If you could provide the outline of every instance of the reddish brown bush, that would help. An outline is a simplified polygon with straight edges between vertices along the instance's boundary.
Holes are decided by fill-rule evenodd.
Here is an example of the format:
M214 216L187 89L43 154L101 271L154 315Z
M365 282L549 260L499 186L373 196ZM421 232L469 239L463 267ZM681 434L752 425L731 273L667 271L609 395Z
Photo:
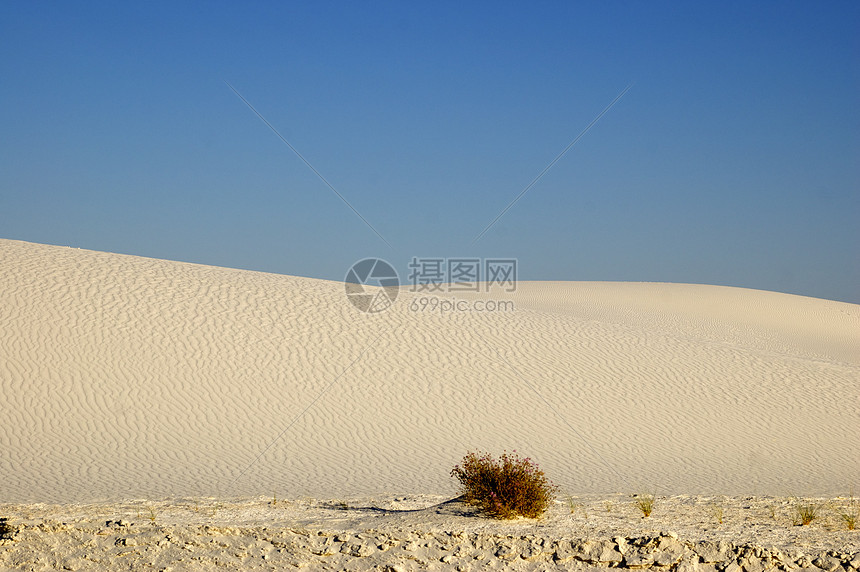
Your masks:
M492 517L506 519L522 516L535 519L545 512L554 498L556 487L548 482L542 470L529 458L521 459L515 454L504 453L497 462L488 454L480 455L471 452L451 471L451 475L459 480L462 487L462 493L465 501L479 506Z

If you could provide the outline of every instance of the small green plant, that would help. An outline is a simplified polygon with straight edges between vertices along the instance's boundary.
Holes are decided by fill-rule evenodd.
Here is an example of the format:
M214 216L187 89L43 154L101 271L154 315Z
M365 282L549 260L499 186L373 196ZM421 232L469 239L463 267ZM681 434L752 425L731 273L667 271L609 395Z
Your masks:
M584 504L579 502L576 502L572 496L567 495L567 502L570 512L572 515L579 511L582 513L583 517L587 520L588 518L588 514Z
M642 512L644 518L650 517L655 503L656 495L652 494L635 495L634 505Z
M498 461L494 459L488 454L480 455L470 452L464 457L463 461L452 469L451 476L459 480L462 488L462 496L465 501L480 506L486 513L495 518L508 519L523 516L529 518L537 518L546 512L558 489L547 480L542 470L529 458L520 459L514 450L514 454L503 453Z
M148 517L151 523L155 525L157 514L155 510L154 510L152 506L149 506L148 509L149 514Z
M808 525L818 518L819 506L810 502L801 502L795 506L793 510L792 523L796 526L803 526Z
M612 501L605 501L604 503L604 507L607 513L611 513L613 509L614 505Z
M840 517L845 524L848 530L855 530L858 518L860 515L860 506L852 494L849 501L843 506L838 508L837 511Z

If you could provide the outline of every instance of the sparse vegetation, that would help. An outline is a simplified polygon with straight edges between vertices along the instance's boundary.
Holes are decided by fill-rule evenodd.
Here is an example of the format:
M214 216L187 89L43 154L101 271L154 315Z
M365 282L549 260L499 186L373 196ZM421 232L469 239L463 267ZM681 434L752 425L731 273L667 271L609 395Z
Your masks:
M529 458L520 459L516 454L503 453L498 461L487 454L481 456L470 452L464 457L463 461L452 469L451 475L460 481L463 497L466 502L478 505L490 516L501 519L508 519L520 516L531 518L537 518L545 512L554 498L557 489L546 478L542 470Z
M570 512L570 514L575 514L576 510L579 508L580 504L576 502L572 496L568 494L566 497L566 501Z
M585 519L588 519L588 514L585 508L585 505L579 502L575 501L571 495L567 495L566 499L567 501L568 507L572 515L579 511L581 512Z
M818 518L819 506L810 502L801 502L793 508L792 523L796 526L803 526L808 525Z
M724 513L724 509L722 503L713 503L710 507L711 514L714 517L718 524L723 524Z
M776 512L776 508L775 506L771 504L772 505L768 505L768 507L771 519L775 521L776 520L777 520Z
M656 497L656 494L641 494L639 495L635 495L634 502L635 506L641 511L644 517L650 517L651 513L652 513Z
M604 503L604 507L607 513L608 513L612 512L614 505L612 501L605 501Z
M848 502L844 505L836 509L840 517L846 526L848 530L855 530L858 518L860 515L860 506L852 494Z

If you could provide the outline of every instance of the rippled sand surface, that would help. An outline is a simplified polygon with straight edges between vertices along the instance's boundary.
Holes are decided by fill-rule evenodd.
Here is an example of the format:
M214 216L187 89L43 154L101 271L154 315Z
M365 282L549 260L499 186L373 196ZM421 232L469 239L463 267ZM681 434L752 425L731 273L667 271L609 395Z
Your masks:
M413 310L422 294L404 290L391 310L373 315L359 312L347 301L343 283L0 240L0 502L22 503L221 496L336 497L383 494L455 494L450 468L469 450L517 450L534 458L558 486L577 495L655 491L659 494L836 495L857 486L860 463L860 305L762 291L703 285L635 283L521 282L515 292L457 296L467 302L478 296L513 301L515 310L494 312Z

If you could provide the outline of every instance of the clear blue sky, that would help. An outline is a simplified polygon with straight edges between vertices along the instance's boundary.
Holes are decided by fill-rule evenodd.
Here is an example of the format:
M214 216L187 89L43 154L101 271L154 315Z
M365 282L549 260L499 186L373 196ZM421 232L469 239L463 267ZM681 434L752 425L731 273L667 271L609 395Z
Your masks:
M379 255L405 273L410 257L517 257L521 279L656 281L722 284L860 302L860 2L645 2L320 2L175 4L142 2L66 3L3 2L0 10L0 237L336 280L359 258ZM630 82L630 90L479 242L470 241ZM239 90L394 247L390 249L243 104L224 82Z

